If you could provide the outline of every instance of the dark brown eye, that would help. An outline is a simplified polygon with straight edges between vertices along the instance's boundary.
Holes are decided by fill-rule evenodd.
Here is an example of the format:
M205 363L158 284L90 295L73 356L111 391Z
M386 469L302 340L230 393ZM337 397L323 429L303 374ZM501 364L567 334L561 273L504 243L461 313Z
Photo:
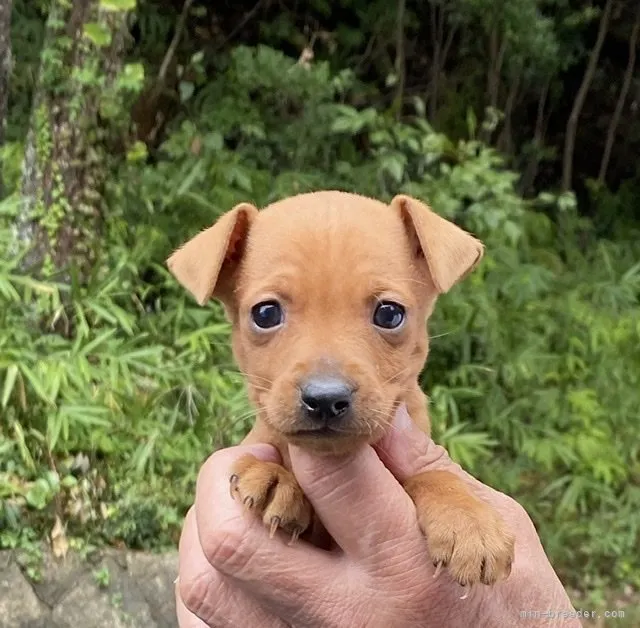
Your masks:
M405 310L403 306L397 303L386 301L378 303L373 315L373 324L379 328L391 330L397 329L405 322Z
M251 317L254 324L261 329L269 329L277 327L282 324L284 317L282 309L278 301L266 301L256 304L251 310Z

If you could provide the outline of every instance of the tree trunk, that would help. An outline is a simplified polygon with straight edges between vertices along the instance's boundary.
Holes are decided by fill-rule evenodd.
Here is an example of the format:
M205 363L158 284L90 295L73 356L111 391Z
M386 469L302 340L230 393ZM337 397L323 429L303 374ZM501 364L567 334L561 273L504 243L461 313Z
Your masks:
M532 150L520 182L519 189L521 195L526 196L529 192L534 183L538 173L538 169L540 161L540 153L543 147L546 130L545 115L546 104L550 85L550 81L547 81L542 88L538 101L536 120L532 144Z
M490 37L490 62L487 81L487 91L488 107L497 108L499 98L500 78L506 50L506 36L501 43L499 39L498 27L496 26L492 31Z
M513 141L512 124L513 112L516 104L521 82L522 73L518 73L512 81L510 87L505 105L503 129L499 136L497 143L497 148L509 156L513 156Z
M598 178L599 183L604 185L618 126L631 84L635 68L636 58L636 48L640 32L640 5L639 5L629 41L629 57L617 103L608 128L605 146L600 167Z
M566 127L563 159L562 192L568 191L572 187L573 165L573 160L578 121L595 73L600 54L608 29L613 4L613 0L607 0L600 22L596 43L590 55L583 79L575 99Z
M450 26L446 38L444 36L447 23L448 8L446 3L444 2L439 5L435 3L431 3L430 23L433 54L431 68L431 80L429 100L429 120L433 124L437 114L440 97L440 83L451 46L457 30L455 26Z
M96 259L104 217L102 195L107 172L107 155L105 145L126 116L118 106L122 88L116 81L121 70L125 44L127 12L101 10L99 0L53 0L48 18L23 165L22 206L16 225L16 246L27 248L22 271L47 276L55 273L61 281L69 281L73 273L81 280L86 277Z
M397 120L401 117L404 97L405 81L405 33L404 29L406 0L398 0L396 20L396 43L395 70L397 81L396 93L393 106Z
M500 88L500 81L506 50L507 42L506 35L501 43L498 26L496 24L490 33L489 42L489 53L490 57L487 75L487 91L486 96L487 108L495 110L499 102ZM489 143L494 128L483 127L480 138L483 142Z
M0 147L4 145L8 103L9 85L12 68L11 39L10 34L11 19L12 0L0 0ZM3 186L2 173L0 169L0 200L3 195Z
M430 20L431 36L433 48L433 55L431 67L431 90L429 106L429 118L431 123L434 123L437 110L439 95L440 59L440 54L443 42L441 41L438 14L438 8L436 4L432 2L430 8Z

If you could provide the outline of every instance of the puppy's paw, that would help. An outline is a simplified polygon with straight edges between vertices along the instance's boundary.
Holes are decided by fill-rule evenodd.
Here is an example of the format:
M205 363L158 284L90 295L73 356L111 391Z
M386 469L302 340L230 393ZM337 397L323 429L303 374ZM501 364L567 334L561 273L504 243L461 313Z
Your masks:
M480 582L490 585L508 577L514 557L515 537L508 529L500 516L491 506L471 495L460 479L448 472L432 471L413 477L404 486L416 505L419 525L426 538L429 553L436 567L445 566L457 582L464 586L471 586Z
M259 460L252 455L248 454L238 459L231 469L230 488L232 498L239 500L247 509L256 513L270 530L270 536L273 537L277 529L281 529L290 535L292 543L310 526L312 518L312 508L293 474L279 464Z

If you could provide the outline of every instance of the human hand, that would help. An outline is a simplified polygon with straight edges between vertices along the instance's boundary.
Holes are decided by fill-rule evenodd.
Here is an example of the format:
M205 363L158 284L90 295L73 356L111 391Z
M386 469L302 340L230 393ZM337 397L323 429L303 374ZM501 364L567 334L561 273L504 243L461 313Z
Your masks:
M348 457L336 459L317 457L291 446L290 451L293 472L339 549L328 553L302 541L288 547L285 537L269 539L269 532L258 518L247 516L229 493L229 468L238 457L248 452L263 460L279 462L277 450L267 445L241 446L215 452L203 466L198 479L195 502L186 519L180 544L180 565L176 599L180 628L212 626L303 627L385 627L465 626L541 625L519 616L523 610L572 610L570 601L548 560L529 516L514 500L484 485L464 472L410 420L405 410L399 411L393 428L375 448L367 447ZM445 569L437 575L418 526L414 505L399 483L426 470L448 470L462 478L476 495L492 505L516 534L515 559L509 579L490 587L479 585L467 592L452 580ZM554 620L554 627L581 626L577 619Z

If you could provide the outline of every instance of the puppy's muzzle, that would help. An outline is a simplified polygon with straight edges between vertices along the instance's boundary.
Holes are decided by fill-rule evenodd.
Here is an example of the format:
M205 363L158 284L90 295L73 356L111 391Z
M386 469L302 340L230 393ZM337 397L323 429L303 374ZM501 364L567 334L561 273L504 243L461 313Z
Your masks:
M312 376L300 386L300 396L301 414L309 423L320 428L329 427L337 421L343 421L350 415L353 403L353 388L349 383L338 377L330 376Z

